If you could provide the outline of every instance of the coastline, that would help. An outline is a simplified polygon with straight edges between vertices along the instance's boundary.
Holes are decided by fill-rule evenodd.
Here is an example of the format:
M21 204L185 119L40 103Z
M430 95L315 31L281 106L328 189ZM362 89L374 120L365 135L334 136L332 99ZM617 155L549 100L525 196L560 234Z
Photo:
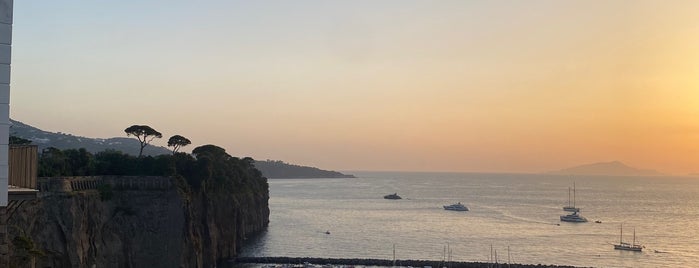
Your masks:
M290 267L294 265L312 264L325 267L325 265L340 266L369 266L392 267L439 267L462 268L497 267L531 268L535 267L558 268L582 268L577 266L559 265L531 264L519 264L503 262L495 263L473 262L450 261L420 260L398 260L372 259L348 258L323 258L301 257L240 257L228 261L234 265L249 264L274 264L283 265L280 267Z

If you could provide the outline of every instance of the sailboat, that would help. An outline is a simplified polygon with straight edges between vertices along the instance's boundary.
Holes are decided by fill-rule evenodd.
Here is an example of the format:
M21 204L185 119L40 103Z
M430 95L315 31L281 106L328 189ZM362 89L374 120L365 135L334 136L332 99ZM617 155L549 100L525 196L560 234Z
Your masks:
M614 245L614 249L619 250L633 251L637 252L641 252L643 247L642 245L636 244L635 237L635 229L634 227L633 238L633 242L630 244L626 242L623 242L623 227L624 226L620 225L620 243Z
M572 213L568 215L564 215L560 216L560 220L566 222L570 222L581 223L589 221L584 217L580 215L580 208L575 207L575 184L574 182L573 191L573 206L568 205L570 206L563 207L564 210L572 212ZM570 187L569 190L570 192Z
M572 212L579 212L579 207L578 209L575 205L575 184L574 182L573 191L573 204L571 207L571 199L570 195L571 189L569 186L568 191L568 205L563 207L564 212L565 211Z

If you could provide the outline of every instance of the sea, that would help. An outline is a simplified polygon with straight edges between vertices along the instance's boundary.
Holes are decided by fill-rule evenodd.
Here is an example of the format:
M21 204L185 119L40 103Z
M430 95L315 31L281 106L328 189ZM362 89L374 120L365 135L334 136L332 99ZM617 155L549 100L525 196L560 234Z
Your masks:
M266 231L248 240L240 255L260 257L265 256L338 258L363 258L394 259L405 260L444 260L479 262L494 262L496 254L498 263L515 263L577 266L582 267L699 267L699 177L635 177L550 175L544 174L430 173L389 172L354 172L355 178L331 179L270 179L270 224ZM585 223L560 222L560 216L570 213L561 209L568 204L568 189L575 184L575 205L581 209L581 215L589 220ZM642 253L614 250L613 244L619 243L622 226L624 243L634 241L645 246ZM465 212L444 210L443 206L459 202L471 209ZM382 197L395 192L402 200L389 200Z

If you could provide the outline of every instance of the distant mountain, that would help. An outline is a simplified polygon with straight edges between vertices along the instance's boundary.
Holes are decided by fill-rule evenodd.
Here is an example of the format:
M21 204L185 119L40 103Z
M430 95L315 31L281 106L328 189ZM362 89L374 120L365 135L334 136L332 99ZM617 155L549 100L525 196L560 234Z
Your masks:
M651 176L666 175L655 170L643 169L639 169L628 166L618 161L611 162L602 162L572 167L556 171L548 172L549 174L572 175L600 175L623 176Z
M12 125L10 129L10 135L30 140L39 147L39 151L49 147L54 147L63 150L84 148L91 153L95 153L110 149L120 151L132 155L139 155L140 144L135 138L119 137L103 139L83 137L59 132L57 133L45 131L18 121L11 120ZM348 175L333 171L322 170L318 168L288 164L281 161L256 161L255 166L262 172L263 176L270 178L351 178L355 176ZM169 149L164 147L148 145L144 149L143 154L152 156L172 153Z
M333 171L322 170L314 167L302 166L285 163L281 161L265 160L267 161L256 161L254 165L257 169L261 170L264 176L270 178L354 178L355 176Z

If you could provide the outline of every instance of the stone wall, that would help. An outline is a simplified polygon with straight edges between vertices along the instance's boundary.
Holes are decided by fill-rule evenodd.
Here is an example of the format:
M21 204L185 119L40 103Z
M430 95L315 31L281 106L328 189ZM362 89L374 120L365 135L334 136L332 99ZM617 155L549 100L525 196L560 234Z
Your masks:
M100 185L105 184L109 185L116 190L168 190L173 188L172 179L168 177L146 176L90 176L86 177L64 177L38 178L38 188L40 192L45 195L54 193L80 191L97 189Z

